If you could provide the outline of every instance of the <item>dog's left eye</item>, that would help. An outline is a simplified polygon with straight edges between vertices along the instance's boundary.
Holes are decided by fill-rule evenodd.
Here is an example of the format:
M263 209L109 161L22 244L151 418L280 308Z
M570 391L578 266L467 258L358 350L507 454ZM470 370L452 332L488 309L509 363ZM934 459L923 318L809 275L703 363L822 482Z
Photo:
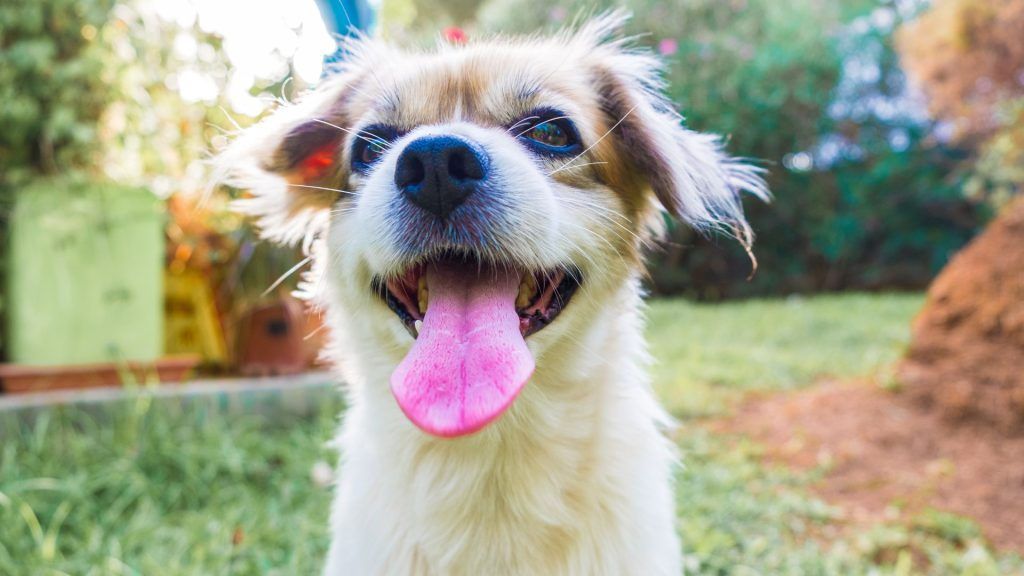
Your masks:
M520 132L518 136L529 146L539 152L548 155L558 155L571 154L577 152L580 144L578 133L572 121L556 111L537 114L540 120L533 120L533 124L525 130Z
M564 147L571 143L569 133L554 121L549 121L532 128L525 136L530 139L545 145L555 147Z

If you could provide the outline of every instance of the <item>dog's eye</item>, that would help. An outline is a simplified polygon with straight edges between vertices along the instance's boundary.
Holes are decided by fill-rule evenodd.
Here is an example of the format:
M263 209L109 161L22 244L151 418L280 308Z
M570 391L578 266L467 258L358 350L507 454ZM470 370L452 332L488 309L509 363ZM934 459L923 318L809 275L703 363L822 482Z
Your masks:
M580 139L574 124L561 112L550 110L533 112L530 118L530 123L526 129L520 131L517 135L524 143L537 152L549 156L567 155L577 153L580 147ZM520 124L526 123L520 120Z
M370 169L390 147L392 141L397 137L397 133L394 129L387 127L373 127L366 129L360 130L352 145L352 167L355 172L364 173Z
M360 152L358 161L365 164L371 164L377 160L386 150L386 142L375 138L374 138L369 142L364 142L360 147Z
M570 135L555 121L547 121L534 127L523 136L545 145L555 147L563 147L570 144Z

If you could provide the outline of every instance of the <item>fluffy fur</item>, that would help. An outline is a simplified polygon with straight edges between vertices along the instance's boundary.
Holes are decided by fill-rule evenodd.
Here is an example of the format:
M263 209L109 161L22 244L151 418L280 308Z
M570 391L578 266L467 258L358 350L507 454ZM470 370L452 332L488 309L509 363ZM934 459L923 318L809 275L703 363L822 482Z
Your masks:
M690 132L660 94L659 61L613 37L624 16L613 14L550 38L493 39L462 46L443 45L428 53L410 53L363 38L349 42L346 63L317 89L241 135L217 160L218 180L251 192L238 208L254 216L266 237L284 243L304 242L314 261L304 291L325 310L333 339L328 354L339 370L349 404L337 442L341 455L325 575L476 575L481 574L656 575L681 573L671 474L675 455L663 432L669 422L650 391L642 332L641 249L657 230L663 208L700 230L725 229L747 244L751 238L737 197L741 190L768 195L755 169L724 156L716 138ZM434 438L415 428L397 407L387 381L414 341L370 287L373 278L393 276L428 251L453 247L528 270L574 264L586 279L568 307L550 326L526 339L538 368L508 413L479 433L455 439ZM405 143L429 133L457 134L482 144L492 156L496 183L489 203L475 207L473 231L441 229L409 237L410 222L419 217L393 188L394 161ZM514 137L526 124L515 123L539 107L561 109L575 122L586 150L571 161L534 156ZM385 122L403 131L366 176L349 171L351 144L365 126ZM314 148L338 160L320 171L303 164Z

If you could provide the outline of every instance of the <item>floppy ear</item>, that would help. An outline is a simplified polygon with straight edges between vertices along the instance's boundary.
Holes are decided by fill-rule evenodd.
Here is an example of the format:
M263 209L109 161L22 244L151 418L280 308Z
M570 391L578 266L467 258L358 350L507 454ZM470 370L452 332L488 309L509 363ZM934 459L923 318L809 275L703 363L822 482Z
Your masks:
M721 230L735 236L748 250L753 235L743 213L740 192L746 191L767 202L771 195L760 175L763 171L726 155L717 136L698 133L685 128L679 115L663 94L662 62L648 53L628 47L623 39L610 39L629 16L618 10L601 17L581 29L577 36L578 40L590 45L590 59L602 107L610 126L615 126L611 135L619 145L617 153L625 156L639 180L648 185L658 203L667 211L700 231Z
M310 241L314 235L326 225L330 208L338 199L346 172L341 164L341 148L347 122L343 112L347 86L350 80L345 74L329 81L294 104L285 104L260 123L243 131L213 161L213 184L225 184L245 191L247 196L234 202L233 206L239 211L254 217L263 237L287 245Z

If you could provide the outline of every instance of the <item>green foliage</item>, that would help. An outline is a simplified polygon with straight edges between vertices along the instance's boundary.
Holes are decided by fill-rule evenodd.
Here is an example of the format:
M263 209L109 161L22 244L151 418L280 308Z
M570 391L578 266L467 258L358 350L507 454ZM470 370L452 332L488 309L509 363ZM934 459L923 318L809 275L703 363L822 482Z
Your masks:
M0 133L0 186L23 179L33 172L54 172L63 169L87 166L94 157L97 138L96 125L111 95L110 79L104 70L103 53L97 38L98 31L108 19L114 0L48 0L44 2L5 2L0 8L0 99L4 104L0 109L0 123L4 128Z
M1003 102L1001 113L1003 126L988 138L981 146L967 182L966 191L970 197L984 201L998 209L1007 204L1010 200L1024 192L1024 97Z
M747 201L748 214L759 239L754 248L760 267L752 282L743 282L752 269L743 250L724 238L701 238L683 226L673 228L666 248L653 254L652 290L661 294L685 294L706 299L763 294L888 287L922 287L978 228L986 214L962 197L961 152L941 146L919 104L909 99L904 75L892 46L892 34L904 15L887 3L867 0L833 3L802 0L782 3L769 0L639 0L591 3L580 0L532 1L490 0L480 12L480 25L483 29L521 31L562 26L576 14L586 15L611 6L625 6L635 14L625 32L638 35L637 43L666 52L668 91L691 128L726 135L729 152L764 165L776 201L769 206Z
M474 18L482 0L382 0L380 7L380 31L386 37L408 39L412 37L436 38L444 26L463 25Z
M255 405L244 401L245 415L213 407L218 402L139 399L103 408L69 406L42 410L32 423L11 412L0 412L0 574L15 576L42 574L108 575L125 574L316 574L327 548L330 493L310 478L315 463L334 460L326 443L335 430L341 405L336 390L328 387L308 400L319 410L302 418L287 414L289 401ZM688 422L679 430L678 443L685 464L676 474L678 515L688 575L845 575L968 574L981 576L1022 573L1024 565L1018 557L993 555L969 520L929 511L907 525L885 525L836 531L841 512L822 503L807 492L819 474L794 473L763 466L756 446L711 434ZM917 296L819 297L798 302L758 301L712 306L660 300L651 305L654 353L662 368L654 373L659 392L671 405L699 384L715 392L733 390L752 379L755 386L768 389L807 386L819 375L866 376L893 357L907 330L905 321L922 300ZM685 345L701 350L685 358L695 368L683 379L670 378ZM728 339L745 353L722 357ZM878 328L878 342L869 337L872 323ZM723 374L716 369L728 363L734 370ZM709 411L695 405L693 414ZM765 362L778 354L779 363Z
M981 530L974 522L962 517L935 509L929 508L918 515L914 522L915 528L953 542L966 543L973 539L981 538Z

